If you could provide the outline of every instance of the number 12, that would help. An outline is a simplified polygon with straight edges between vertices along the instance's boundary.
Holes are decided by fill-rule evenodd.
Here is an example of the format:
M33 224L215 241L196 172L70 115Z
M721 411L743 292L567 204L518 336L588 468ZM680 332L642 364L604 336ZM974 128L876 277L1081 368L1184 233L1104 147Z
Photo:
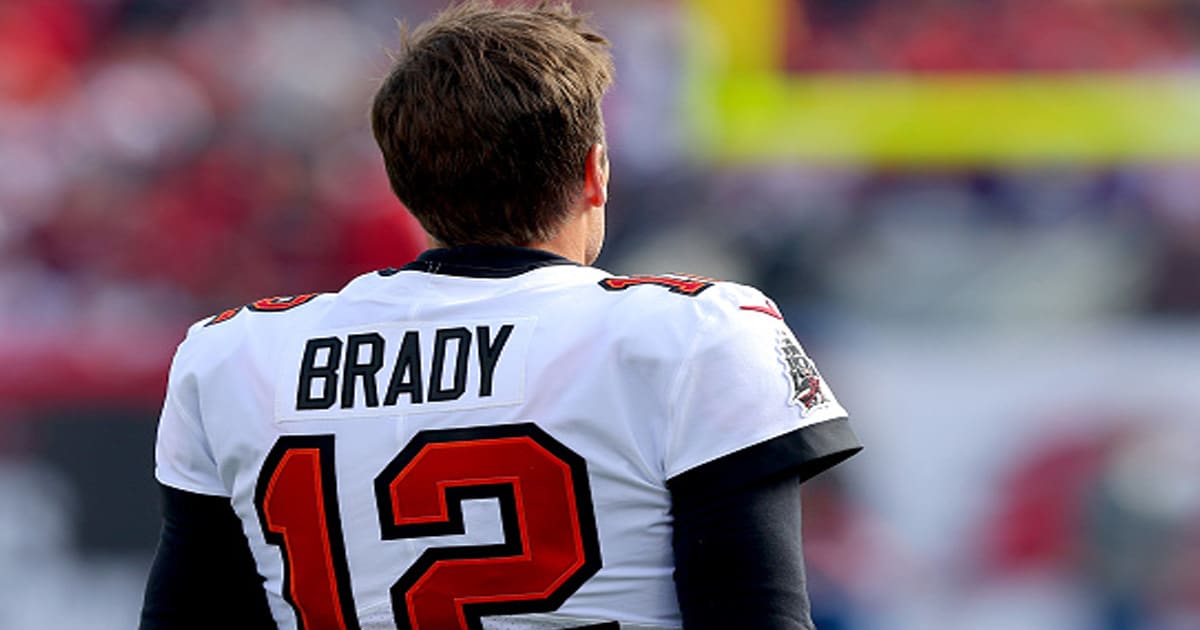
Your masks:
M481 616L554 611L601 567L600 551L585 460L531 423L419 432L374 480L381 538L389 540L465 533L461 502L468 499L498 498L505 538L501 544L431 548L425 551L389 590L397 628L413 630L448 629L479 630ZM256 487L255 505L266 542L281 548L284 566L283 595L295 611L301 629L358 629L338 504L333 435L281 436L265 459Z

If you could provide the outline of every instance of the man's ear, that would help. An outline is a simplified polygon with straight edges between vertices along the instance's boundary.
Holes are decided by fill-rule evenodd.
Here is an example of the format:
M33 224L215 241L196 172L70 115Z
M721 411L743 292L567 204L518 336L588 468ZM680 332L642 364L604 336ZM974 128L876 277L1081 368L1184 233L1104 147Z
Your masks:
M584 196L588 204L593 207L602 207L606 204L608 196L609 166L605 145L597 143L590 148L586 158Z

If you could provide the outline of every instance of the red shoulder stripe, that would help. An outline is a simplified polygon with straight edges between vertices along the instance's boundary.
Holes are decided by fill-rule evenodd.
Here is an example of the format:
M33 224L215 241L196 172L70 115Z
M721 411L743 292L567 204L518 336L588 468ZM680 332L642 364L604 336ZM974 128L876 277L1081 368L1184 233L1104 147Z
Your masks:
M745 306L741 306L740 309L749 311L760 312L780 320L784 320L783 315L775 308L773 304L768 303L767 305Z

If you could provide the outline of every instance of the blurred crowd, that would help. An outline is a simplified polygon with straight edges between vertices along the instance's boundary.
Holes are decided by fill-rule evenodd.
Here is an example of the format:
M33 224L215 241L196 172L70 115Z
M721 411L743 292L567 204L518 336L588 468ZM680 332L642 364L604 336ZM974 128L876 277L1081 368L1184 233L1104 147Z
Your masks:
M262 296L336 290L357 273L407 263L426 245L422 234L391 194L366 123L370 99L398 37L395 18L420 22L443 4L434 0L254 1L40 0L0 3L0 361L19 368L0 371L0 456L17 450L9 427L36 409L122 405L154 415L171 351L189 322ZM691 35L687 0L592 0L584 3L614 42L619 81L606 105L614 167L609 241L600 264L618 272L685 271L754 283L774 296L813 354L837 356L840 344L857 330L955 331L998 335L1035 328L1188 325L1200 306L1200 163L1065 165L925 170L849 165L711 165L693 159L681 114L684 38ZM977 517L963 559L931 558L879 515L887 510L862 498L863 478L830 477L809 488L807 538L821 628L1036 628L1004 616L1033 601L1072 611L1025 619L1073 619L1053 627L1151 630L1197 627L1200 496L1155 484L1195 466L1153 430L1129 431L1103 420L1104 430L1084 429L1008 452L988 473L994 493L968 511ZM780 61L794 72L1188 72L1200 57L1200 4L1179 0L787 0L789 36ZM955 621L920 610L925 583L947 586L946 570L991 584L1026 584L995 599L995 610ZM3 563L29 551L16 542L26 517L10 513L0 527L0 584L21 582ZM1141 369L1095 375L1113 386L1088 404L1136 400ZM858 477L897 477L883 445L869 440ZM0 496L33 504L47 500L14 472L0 469ZM959 350L940 341L894 351L906 361L950 361ZM1006 364L1033 384L1057 378L1056 372L1016 361ZM896 440L971 440L968 436L916 427ZM941 399L940 385L913 377L901 395ZM980 382L961 375L943 387L967 400ZM1134 403L1144 427L1174 413ZM1194 386L1159 378L1163 399ZM18 627L2 611L21 598L0 599L0 627ZM881 594L906 581L903 605ZM868 399L873 381L863 376L853 397ZM842 368L843 379L854 393L854 368ZM1181 345L1150 340L1169 354ZM901 421L916 411L887 409ZM1013 574L1041 578L1005 583ZM1034 583L1037 595L1013 593Z
M44 0L0 4L0 297L3 329L61 330L87 321L138 320L153 303L153 318L192 319L268 293L334 290L355 273L405 262L423 247L423 237L390 194L365 124L374 81L386 71L385 48L396 41L395 16L417 21L437 8L435 2L174 2L163 0ZM871 304L878 272L892 253L906 258L913 284L939 289L949 283L980 283L979 274L1006 274L1047 229L1071 231L1079 265L1115 272L1082 302L1134 312L1190 312L1200 307L1200 293L1188 280L1200 266L1200 184L1191 165L1082 170L1068 166L1010 171L881 172L866 168L715 168L689 159L686 129L678 129L679 46L687 3L591 2L617 43L621 81L609 102L616 166L614 222L618 227L607 262L618 264L655 226L684 220L726 255L734 277L764 284L785 299L796 292L851 313L902 305ZM882 2L793 0L787 60L796 71L1151 70L1189 66L1200 46L1200 12L1190 3L1015 0ZM938 269L937 258L962 253L979 256L978 269ZM1016 240L980 246L974 239L1010 233ZM935 249L924 262L894 248Z
M792 11L792 35L788 43L787 58L789 66L800 71L948 71L961 72L1032 71L1036 72L1162 70L1189 66L1200 32L1200 7L1187 0L915 0L900 2L868 0L815 1L797 0L788 3Z
M335 290L354 274L407 262L425 246L419 230L391 194L364 123L374 81L386 68L383 49L397 40L392 16L374 15L370 4L46 0L0 4L0 304L0 356L31 364L30 374L0 378L0 391L28 400L53 396L54 383L37 379L47 364L72 364L84 397L110 392L116 380L121 395L159 394L164 363L183 326L207 314L269 294ZM128 353L148 357L130 368L88 359L98 338L125 337Z
M335 289L347 274L405 261L424 244L388 190L370 141L362 132L374 76L381 72L382 37L343 6L324 4L51 0L0 5L0 231L6 274L34 276L7 280L59 287L61 293L42 298L74 318L87 311L108 291L147 293L158 310L215 310L270 285L282 292ZM59 313L30 312L33 325Z

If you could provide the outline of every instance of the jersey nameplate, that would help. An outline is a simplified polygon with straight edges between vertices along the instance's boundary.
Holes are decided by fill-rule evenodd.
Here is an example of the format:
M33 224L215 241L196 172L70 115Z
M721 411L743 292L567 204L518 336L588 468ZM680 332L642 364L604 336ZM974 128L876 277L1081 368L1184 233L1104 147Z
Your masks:
M516 404L523 400L525 356L534 319L509 320L455 324L437 323L368 326L360 329L315 334L298 345L277 384L276 409L278 421L328 420L347 417L403 414Z

